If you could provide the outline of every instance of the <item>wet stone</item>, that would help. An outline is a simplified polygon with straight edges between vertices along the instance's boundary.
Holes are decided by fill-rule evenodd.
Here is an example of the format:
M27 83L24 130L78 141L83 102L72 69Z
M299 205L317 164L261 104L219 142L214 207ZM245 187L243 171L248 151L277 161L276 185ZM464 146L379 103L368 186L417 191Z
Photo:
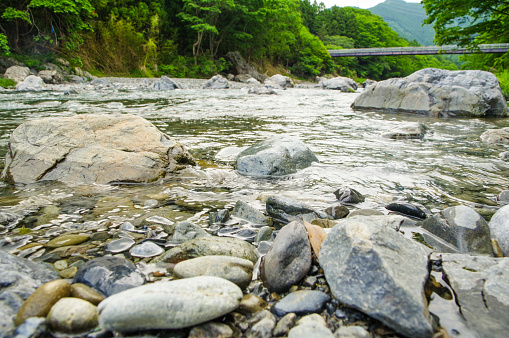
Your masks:
M264 310L259 312L252 318L248 321L253 324L250 329L246 333L246 337L250 338L263 337L263 338L267 337L267 338L271 337L276 324L276 320L272 314L268 310Z
M173 242L185 242L192 239L201 237L205 237L210 236L206 231L199 226L191 222L187 221L176 223L173 238Z
M330 300L330 297L326 294L319 291L305 290L301 290L289 294L279 301L273 306L272 311L279 316L283 316L289 313L295 313L298 315L321 312L326 302Z
M353 204L360 203L365 201L365 197L359 192L352 188L344 187L335 191L334 194L338 200L342 203L349 204Z
M105 299L105 297L104 296L94 289L82 283L75 283L71 285L71 296L75 298L79 298L87 301L94 305L98 305L101 301Z
M271 196L267 199L266 206L267 214L278 222L285 224L295 221L300 221L304 218L310 221L316 218L331 218L326 213L315 209L299 201L283 196Z
M250 293L243 296L243 298L240 303L239 309L238 311L244 314L249 314L258 312L264 310L267 306L267 302L263 299L255 295Z
M233 216L247 220L253 224L253 226L262 226L267 225L267 218L262 212L246 203L242 201L237 201L233 210L232 213Z
M326 213L331 216L335 219L340 219L346 217L349 213L350 212L348 208L346 206L342 205L338 205L336 206L332 206L326 209L325 210Z
M109 296L122 291L145 284L145 277L136 267L132 262L120 257L100 257L87 262L80 267L74 278L74 283L83 283L103 293L104 295Z
M73 279L78 269L76 266L72 266L72 267L67 268L59 271L60 278L61 277L65 279Z
M139 257L143 258L150 257L154 257L159 255L165 252L165 250L158 245L150 241L146 241L138 245L133 246L129 251L130 255L134 257Z
M211 225L219 223L223 223L227 222L230 218L230 211L226 209L222 209L215 212L211 212L209 215L209 225Z
M120 239L114 240L108 243L105 248L106 251L114 254L126 251L130 249L135 243L134 239L128 238L122 238Z
M279 320L274 330L273 335L277 337L280 336L286 336L292 327L294 326L297 319L297 315L294 313L288 313Z
M271 227L267 226L262 226L264 227L260 228L255 239L255 243L259 243L258 244L263 241L270 241L272 238L273 231Z
M222 323L214 322L211 322L193 327L189 333L188 338L229 338L233 337L233 330L227 325Z
M77 298L68 297L60 299L51 309L47 318L47 322L52 331L57 333L72 334L79 334L87 332L95 328L98 323L96 306L84 300Z
M76 245L80 244L88 240L90 236L86 235L62 235L58 237L51 240L47 243L46 242L46 247L51 248L60 248L60 247Z
M392 203L384 207L388 210L400 213L401 214L422 219L426 219L427 215L426 214L422 209L415 205L408 203Z

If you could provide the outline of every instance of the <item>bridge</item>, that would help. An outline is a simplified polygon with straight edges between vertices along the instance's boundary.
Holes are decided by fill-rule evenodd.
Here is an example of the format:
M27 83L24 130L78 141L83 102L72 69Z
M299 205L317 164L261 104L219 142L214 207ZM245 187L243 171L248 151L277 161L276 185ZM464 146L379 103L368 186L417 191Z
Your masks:
M475 49L470 49L454 45L432 46L402 47L376 48L341 49L337 50L328 50L328 51L332 57L348 57L371 56L388 56L411 55L421 55L444 54L460 54L483 53L505 53L509 51L509 43L502 43L498 44L481 44Z

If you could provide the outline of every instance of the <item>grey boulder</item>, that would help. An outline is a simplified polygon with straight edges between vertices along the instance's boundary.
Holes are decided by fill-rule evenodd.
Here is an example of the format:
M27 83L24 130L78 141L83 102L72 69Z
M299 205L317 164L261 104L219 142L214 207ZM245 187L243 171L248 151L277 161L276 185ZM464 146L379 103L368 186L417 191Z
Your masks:
M277 74L265 80L264 83L266 85L277 88L293 88L294 84L292 80L287 76L279 75L281 74Z
M19 91L42 91L46 89L45 84L42 78L39 77L34 75L30 75L27 77L21 82L16 85L16 90Z
M349 92L355 92L358 88L357 84L353 79L345 77L333 77L335 78L327 79L321 79L319 83L319 87L320 86L324 89L335 90L339 90L339 91L348 93Z
M229 83L227 79L220 75L215 75L217 76L214 76L205 83L203 87L205 89L227 89L230 87Z
M161 76L161 78L153 84L153 89L156 90L165 91L177 89L182 89L181 85L175 81L171 79L166 76Z
M151 123L141 117L125 114L112 115L104 114L83 114L69 117L50 117L28 121L17 127L12 133L9 140L9 150L6 155L5 166L0 178L11 183L29 183L52 180L76 184L103 184L127 182L148 182L155 181L178 169L180 165L194 163L191 156L183 146L159 130Z
M17 83L21 82L30 75L30 69L27 67L19 66L15 65L10 67L5 71L4 78L11 79Z
M494 214L489 223L490 232L493 239L496 240L502 251L504 256L509 256L509 204L501 208Z
M379 82L368 87L357 97L352 105L352 109L372 109L421 114L436 116L498 117L507 115L508 109L497 78L492 73L476 70L451 71L432 68L426 68L418 71L405 78L394 78Z
M432 337L433 331L430 316L424 294L424 286L428 278L428 257L430 250L426 247L381 224L374 219L370 222L362 221L358 217L343 221L332 229L322 244L319 256L321 265L333 296L342 303L357 309L378 320L403 335L411 337Z
M317 158L311 150L301 141L292 137L278 135L256 144L242 151L238 156L236 160L236 169L241 174L249 176L281 176L296 173L298 169L303 169L310 166L314 162L318 162Z
M98 309L100 326L106 330L125 332L154 329L176 329L188 327L203 323L224 315L236 309L239 305L243 295L241 289L233 283L222 278L209 276L202 276L181 280L155 283L128 290L110 297L99 304Z
M64 78L60 72L56 70L41 70L37 75L47 84L60 84L64 82Z
M424 124L416 122L409 122L391 129L391 131L385 132L382 135L383 137L393 139L423 139L428 129Z

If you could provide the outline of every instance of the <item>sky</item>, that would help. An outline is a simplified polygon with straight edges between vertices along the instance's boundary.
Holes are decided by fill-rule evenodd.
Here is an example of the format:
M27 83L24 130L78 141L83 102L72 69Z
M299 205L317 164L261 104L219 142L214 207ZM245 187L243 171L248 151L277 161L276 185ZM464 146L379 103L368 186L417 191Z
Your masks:
M386 0L317 0L318 4L319 3L323 2L325 5L325 7L329 8L335 5L339 6L340 7L349 6L353 6L361 8L369 8L373 7L378 4L383 2ZM419 3L422 1L420 0L405 0L406 2Z

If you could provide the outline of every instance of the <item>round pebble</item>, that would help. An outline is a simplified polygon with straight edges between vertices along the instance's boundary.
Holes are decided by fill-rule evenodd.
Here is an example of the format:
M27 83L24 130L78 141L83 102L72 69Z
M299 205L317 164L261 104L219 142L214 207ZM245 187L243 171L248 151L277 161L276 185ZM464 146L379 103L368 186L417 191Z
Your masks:
M55 333L79 334L87 332L95 328L98 323L96 306L82 299L69 297L60 299L51 309L47 317L47 322L49 326Z

